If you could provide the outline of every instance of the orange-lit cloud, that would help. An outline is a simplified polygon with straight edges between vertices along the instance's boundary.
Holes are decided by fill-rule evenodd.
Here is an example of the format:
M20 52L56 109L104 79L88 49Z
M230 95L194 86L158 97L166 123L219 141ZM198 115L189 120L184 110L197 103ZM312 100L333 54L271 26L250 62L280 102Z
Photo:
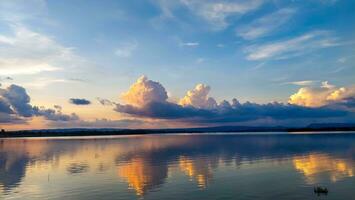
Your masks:
M217 105L217 103L214 98L208 97L208 93L210 92L210 87L206 85L202 84L198 84L194 89L187 92L186 96L181 99L180 98L179 104L183 106L192 106L198 108L215 108Z
M316 88L312 87L304 87L299 89L298 92L290 96L289 103L292 104L303 106L312 107L317 107L322 106L355 96L355 86L345 87L341 87L339 88L335 86L328 84L328 82L323 82L321 87Z
M345 109L325 108L309 108L305 106L300 106L275 102L266 104L260 104L248 102L242 103L235 99L230 102L225 100L218 104L213 97L209 97L210 86L199 84L193 89L187 92L186 96L181 99L179 103L169 102L164 88L160 83L146 79L148 78L144 76L131 86L131 87L123 96L126 104L113 103L115 111L136 117L157 119L164 120L175 120L181 122L196 124L229 123L236 123L257 120L266 120L270 123L270 119L276 122L282 120L318 118L343 117L347 115L350 111ZM324 83L323 87L331 88L331 86Z
M128 104L140 107L145 105L151 102L164 102L168 99L167 93L164 87L158 82L157 82L150 80L145 76L141 76L130 88L127 92L122 94L122 99Z

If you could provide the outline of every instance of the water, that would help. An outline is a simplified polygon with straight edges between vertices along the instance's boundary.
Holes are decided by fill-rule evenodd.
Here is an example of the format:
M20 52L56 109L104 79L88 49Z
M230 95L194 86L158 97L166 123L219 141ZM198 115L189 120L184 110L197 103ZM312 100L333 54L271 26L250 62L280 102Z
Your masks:
M156 135L124 136L97 138L93 137L81 138L32 138L6 139L0 140L0 199L56 199L60 200L103 199L247 199L354 199L355 191L355 134L252 134L183 134L179 135ZM328 195L317 196L312 192L315 185L326 186L330 191Z

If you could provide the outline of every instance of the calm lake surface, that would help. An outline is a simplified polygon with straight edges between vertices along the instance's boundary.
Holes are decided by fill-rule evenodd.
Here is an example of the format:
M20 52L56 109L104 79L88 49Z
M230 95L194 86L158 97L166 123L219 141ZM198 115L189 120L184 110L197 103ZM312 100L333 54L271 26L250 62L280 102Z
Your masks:
M56 199L60 200L119 199L254 199L354 199L355 193L355 134L289 134L186 134L164 135L141 135L133 136L70 138L34 138L0 139L0 199ZM317 185L326 186L330 192L326 195L318 196L313 193L313 188Z

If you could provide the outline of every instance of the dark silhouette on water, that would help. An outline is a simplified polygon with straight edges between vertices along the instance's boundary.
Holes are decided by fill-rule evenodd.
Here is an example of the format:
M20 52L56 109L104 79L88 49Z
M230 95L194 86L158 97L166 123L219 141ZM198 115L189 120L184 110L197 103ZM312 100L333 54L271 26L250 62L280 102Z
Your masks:
M11 131L4 131L0 134L0 138L23 137L45 137L68 136L96 136L119 135L125 135L148 134L157 134L180 133L207 133L222 132L226 133L241 132L313 132L346 131L355 131L355 124L311 124L308 126L295 128L278 126L272 127L264 127L242 126L227 126L209 127L187 128L156 129L125 129L103 128L94 129L82 128L60 129L51 129L33 130Z
M315 192L318 196L322 194L327 195L328 193L328 189L326 187L316 186L318 187L314 187L314 194Z

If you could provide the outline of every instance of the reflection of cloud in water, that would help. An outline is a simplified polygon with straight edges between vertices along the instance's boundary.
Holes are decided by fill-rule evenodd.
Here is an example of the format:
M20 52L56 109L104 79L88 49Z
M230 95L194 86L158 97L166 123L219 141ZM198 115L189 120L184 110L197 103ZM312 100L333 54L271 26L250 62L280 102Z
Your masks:
M74 163L70 164L67 168L67 172L71 174L79 174L87 172L89 168L89 165L86 163Z
M143 195L150 191L157 189L165 182L170 167L180 170L203 189L210 184L215 170L222 164L233 166L242 165L246 163L257 166L259 160L273 161L294 158L292 163L297 171L301 172L312 181L319 181L315 177L327 178L335 181L348 176L353 176L354 168L352 155L344 155L344 152L352 152L355 135L243 135L146 135L144 136L125 136L114 138L75 139L32 139L0 140L0 187L11 190L20 185L27 186L25 181L42 186L45 182L37 182L39 176L56 173L56 177L51 175L51 181L63 174L68 181L64 183L76 188L70 182L71 175L86 172L85 176L96 177L97 173L104 174L115 173L129 185L139 195ZM309 152L319 152L322 156L313 155ZM347 156L340 159L337 155ZM311 154L305 157L300 156ZM99 182L101 177L97 177Z
M200 188L205 188L212 179L213 177L212 169L217 167L217 163L215 160L215 162L201 158L196 159L192 159L185 156L181 156L179 159L179 167L181 171L183 171L186 175L190 177L190 180L194 179L197 183Z
M167 177L168 169L166 165L154 165L148 161L143 158L133 158L128 162L124 163L118 167L118 176L121 177L127 181L131 189L134 189L137 195L144 195L146 191L152 189L156 186L163 184L166 177Z
M13 188L17 186L21 181L25 174L25 170L28 160L26 157L18 157L15 159L11 158L7 159L7 156L0 156L0 186L2 186L5 191L11 190Z
M332 157L325 154L310 154L306 156L297 156L293 158L293 162L295 169L303 173L308 183L312 184L317 183L319 178L324 177L324 175L330 179L331 181L335 182L346 177L350 177L354 176L354 166L352 162L347 161L343 159L337 159Z

